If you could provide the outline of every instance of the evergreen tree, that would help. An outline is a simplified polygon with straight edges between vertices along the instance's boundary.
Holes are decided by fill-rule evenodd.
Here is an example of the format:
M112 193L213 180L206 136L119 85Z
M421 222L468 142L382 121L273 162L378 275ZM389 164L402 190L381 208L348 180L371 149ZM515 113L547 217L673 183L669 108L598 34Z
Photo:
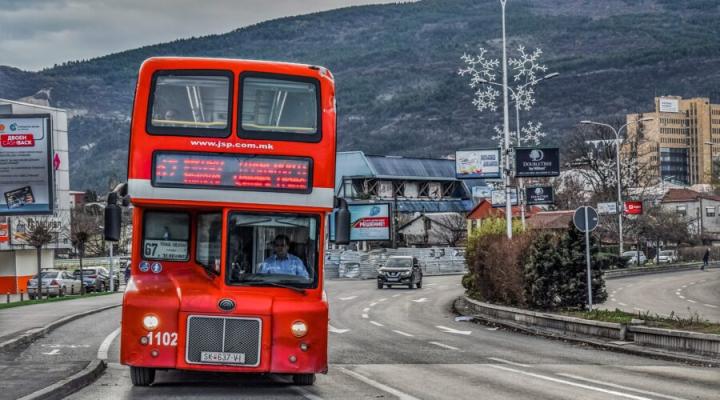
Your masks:
M571 223L566 233L560 241L560 250L562 254L562 262L561 271L562 277L560 287L561 307L581 307L587 304L587 268L585 252L585 234L576 229ZM607 297L601 266L595 264L591 257L592 274L591 272L593 303L604 302ZM591 254L597 254L597 249L594 249L595 240L591 235L590 240Z
M543 232L535 238L531 246L525 263L524 274L526 300L532 308L547 309L553 309L559 304L561 297L559 289L562 278L561 271L562 259L562 255L558 248L558 236L550 232Z

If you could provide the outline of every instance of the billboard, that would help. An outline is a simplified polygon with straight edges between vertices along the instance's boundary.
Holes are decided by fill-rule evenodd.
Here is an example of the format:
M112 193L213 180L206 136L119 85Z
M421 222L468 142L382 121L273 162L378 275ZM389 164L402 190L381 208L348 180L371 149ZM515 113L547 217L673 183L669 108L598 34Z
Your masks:
M625 214L634 215L641 215L643 212L643 206L642 201L625 201L624 206L624 212Z
M0 215L29 215L52 214L54 206L53 165L52 156L53 155L50 120L50 115L0 115L0 194Z
M560 169L559 148L515 148L515 165L516 177L547 177L560 175Z
M537 187L527 187L525 190L526 200L528 205L550 204L554 204L554 198L552 186L539 186Z
M467 178L497 179L501 178L501 157L500 149L493 149L467 150L456 151L456 178Z
M29 241L31 233L36 230L37 225L43 226L49 230L52 236L52 242L57 242L61 240L60 236L63 231L64 225L59 217L16 217L11 219L11 226L10 243L14 245L30 245Z
M607 202L605 203L598 203L597 206L597 210L600 215L612 215L617 214L617 203L613 202Z
M350 213L351 224L350 241L389 241L391 237L390 208L390 203L365 203L363 204L349 204L348 206ZM335 223L334 214L330 213L330 240L334 240L335 234Z
M499 190L493 190L491 200L492 207L505 207L506 203L506 194L504 188ZM510 192L511 206L516 206L518 203L518 192L516 187L510 188Z
M662 112L669 112L678 113L679 111L679 100L677 99L665 98L660 98L659 101L659 111Z

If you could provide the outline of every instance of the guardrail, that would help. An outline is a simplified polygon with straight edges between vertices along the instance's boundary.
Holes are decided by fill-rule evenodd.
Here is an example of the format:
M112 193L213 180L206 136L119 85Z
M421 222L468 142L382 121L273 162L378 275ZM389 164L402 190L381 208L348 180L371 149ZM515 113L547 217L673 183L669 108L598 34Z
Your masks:
M658 273L692 270L698 269L703 264L700 262L690 262L690 263L662 265L658 265L624 268L604 271L604 275L605 279L612 279L633 276ZM717 263L709 264L709 268L714 268L719 267Z
M633 324L622 324L587 320L550 313L538 312L480 302L463 296L463 303L479 318L513 327L520 326L532 329L541 328L548 331L563 334L581 335L621 341L628 341L638 345L714 358L720 357L720 335L656 328Z

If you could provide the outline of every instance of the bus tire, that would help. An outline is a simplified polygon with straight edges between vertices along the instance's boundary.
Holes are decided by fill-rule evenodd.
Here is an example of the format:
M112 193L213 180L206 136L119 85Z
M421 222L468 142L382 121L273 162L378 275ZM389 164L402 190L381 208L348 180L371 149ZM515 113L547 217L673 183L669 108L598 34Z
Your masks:
M315 381L315 374L296 374L294 375L293 376L293 383L296 385L302 386L306 386L313 385Z
M147 386L151 385L154 381L155 375L155 369L152 368L134 367L131 366L130 370L131 374L131 381L134 386Z

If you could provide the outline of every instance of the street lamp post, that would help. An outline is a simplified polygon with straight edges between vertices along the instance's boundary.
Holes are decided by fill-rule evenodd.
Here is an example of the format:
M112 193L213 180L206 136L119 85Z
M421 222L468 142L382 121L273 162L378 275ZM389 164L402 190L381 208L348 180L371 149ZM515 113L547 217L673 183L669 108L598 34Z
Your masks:
M502 11L502 39L503 55L502 59L503 75L503 119L505 170L505 187L506 209L506 224L507 236L510 240L512 237L512 214L510 188L510 173L511 169L510 160L510 145L509 122L508 91L507 66L506 34L505 13L505 8L507 0L500 0Z
M629 122L623 125L617 130L612 125L586 120L581 121L581 124L596 125L610 128L616 137L616 160L617 182L617 201L618 205L617 207L619 231L619 255L622 255L623 251L623 239L622 216L624 207L622 202L621 185L620 153L620 134L624 128L634 123L640 123L638 122L653 120L653 118L644 118Z
M520 112L520 108L519 93L528 86L534 86L543 81L551 79L559 76L559 72L554 72L532 81L528 82L524 85L517 87L514 91L511 87L507 87L515 101L514 100L516 115L516 134L517 146L521 146L521 130L519 114ZM524 229L526 225L525 218L525 201L522 182L523 182L522 178L518 178L521 184L518 193L518 199L521 210L521 220ZM477 83L498 86L504 86L498 83L489 81L485 79L478 79Z

